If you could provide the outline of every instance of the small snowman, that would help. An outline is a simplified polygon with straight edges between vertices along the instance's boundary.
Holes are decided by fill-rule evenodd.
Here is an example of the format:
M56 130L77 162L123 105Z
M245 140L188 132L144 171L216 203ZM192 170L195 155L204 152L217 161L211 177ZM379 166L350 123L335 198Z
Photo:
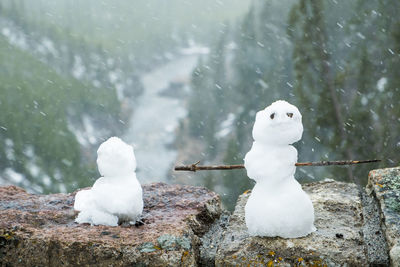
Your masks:
M253 236L261 236L291 238L303 237L316 230L314 226L314 211L312 203L308 195L303 191L301 185L294 179L295 167L297 160L297 150L291 144L300 140L303 132L302 117L297 107L285 101L279 100L257 113L252 133L254 141L251 149L246 155L244 161L248 177L256 181L255 185L245 207L245 219L249 234Z
M136 161L132 147L116 137L112 137L101 144L97 152L98 157L97 160L98 169L102 177L96 180L96 181L91 189L79 191L75 197L74 209L80 212L75 221L78 223L89 223L93 225L103 225L116 226L122 222L128 222L133 223L140 218L143 208L142 188L135 175L136 165Z

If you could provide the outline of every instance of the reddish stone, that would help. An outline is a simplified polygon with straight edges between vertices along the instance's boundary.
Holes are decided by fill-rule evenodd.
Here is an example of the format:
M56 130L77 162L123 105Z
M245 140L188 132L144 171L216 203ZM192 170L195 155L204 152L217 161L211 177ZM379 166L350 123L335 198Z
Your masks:
M36 266L76 266L80 265L113 266L124 266L139 265L160 266L193 265L197 261L198 253L199 239L219 216L221 212L220 200L218 195L204 188L179 185L168 185L161 182L143 186L144 198L143 225L134 226L124 225L116 227L102 226L91 226L87 224L78 224L73 221L77 214L73 209L75 193L67 194L37 195L28 193L24 190L15 186L0 187L0 265Z

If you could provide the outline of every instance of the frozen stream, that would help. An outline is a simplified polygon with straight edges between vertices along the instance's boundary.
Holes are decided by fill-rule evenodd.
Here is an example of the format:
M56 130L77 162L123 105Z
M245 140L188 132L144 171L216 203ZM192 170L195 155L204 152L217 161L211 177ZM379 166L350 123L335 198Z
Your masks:
M146 183L158 181L167 181L166 175L169 168L171 168L176 156L176 152L166 146L174 141L174 131L178 125L180 119L186 115L186 110L182 99L162 96L159 93L168 88L171 82L178 81L188 81L197 62L198 55L186 55L175 59L166 64L161 66L146 74L141 79L144 87L144 91L138 102L139 103L134 109L134 113L131 119L129 128L124 135L124 140L134 146L138 166L137 171L138 178L141 183Z

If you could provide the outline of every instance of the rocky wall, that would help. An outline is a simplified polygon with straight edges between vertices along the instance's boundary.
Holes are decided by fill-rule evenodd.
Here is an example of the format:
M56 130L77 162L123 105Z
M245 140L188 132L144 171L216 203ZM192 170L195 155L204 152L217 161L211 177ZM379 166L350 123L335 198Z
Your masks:
M245 192L239 197L234 213L230 214L221 208L219 196L213 192L201 187L155 183L143 186L145 208L141 223L134 225L121 225L117 227L101 226L92 226L88 224L76 224L74 220L77 214L73 209L75 193L69 194L35 195L15 186L0 187L0 266L7 266L390 266L400 266L400 168L371 170L367 190L350 183L327 181L303 185L304 189L310 196L315 208L315 224L317 231L303 238L292 239L260 237L252 237L248 235L244 219L244 207L251 191ZM270 219L275 219L272 213Z

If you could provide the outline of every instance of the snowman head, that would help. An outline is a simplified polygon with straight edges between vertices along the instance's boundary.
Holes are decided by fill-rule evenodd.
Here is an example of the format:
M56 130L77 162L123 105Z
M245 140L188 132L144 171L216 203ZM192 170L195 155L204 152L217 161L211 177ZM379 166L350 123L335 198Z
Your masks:
M129 175L136 171L136 160L134 154L133 147L125 143L120 139L116 137L111 137L106 141L102 143L97 151L97 161L98 169L101 175L105 177L109 177Z
M257 112L255 123L253 129L253 137L256 142L264 143L270 145L288 145L300 140L303 132L302 117L296 106L292 105L287 102L282 100L278 100L263 110Z

